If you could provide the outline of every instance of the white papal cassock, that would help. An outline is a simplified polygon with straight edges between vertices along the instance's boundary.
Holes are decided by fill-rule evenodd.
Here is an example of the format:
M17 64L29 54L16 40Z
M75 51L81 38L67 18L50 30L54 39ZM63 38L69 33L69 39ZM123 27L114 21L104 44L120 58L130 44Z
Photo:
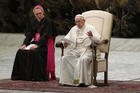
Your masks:
M77 86L78 85L81 83L84 83L86 85L90 85L91 83L91 65L92 55L92 51L90 47L92 40L96 40L100 40L100 36L99 34L94 27L86 23L85 24L80 30L77 26L72 27L68 34L64 37L67 39L73 42L72 44L71 42L71 49L66 53L65 54L61 59L60 68L60 79L59 83L62 84ZM93 35L92 39L87 35L88 30L89 31L91 31Z

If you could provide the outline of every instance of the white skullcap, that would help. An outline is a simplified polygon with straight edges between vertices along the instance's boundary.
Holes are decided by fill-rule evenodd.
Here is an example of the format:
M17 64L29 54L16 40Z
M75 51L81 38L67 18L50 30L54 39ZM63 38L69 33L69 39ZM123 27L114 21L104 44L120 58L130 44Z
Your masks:
M85 19L83 15L82 14L78 14L74 17L77 18L75 17L80 17L84 19Z

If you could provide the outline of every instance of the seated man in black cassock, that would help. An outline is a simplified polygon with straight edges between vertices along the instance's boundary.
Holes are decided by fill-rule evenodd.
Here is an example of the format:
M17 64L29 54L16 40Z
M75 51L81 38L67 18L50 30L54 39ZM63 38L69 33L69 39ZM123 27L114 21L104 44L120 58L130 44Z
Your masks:
M56 30L54 24L51 20L46 18L44 15L44 11L42 6L38 5L34 7L33 12L36 18L36 20L33 20L30 25L28 30L25 34L26 37L22 45L18 51L17 52L15 59L12 73L11 78L13 80L22 80L39 81L43 81L54 80L55 78L55 71L54 54L54 39L56 35ZM50 79L50 75L51 73L51 77Z

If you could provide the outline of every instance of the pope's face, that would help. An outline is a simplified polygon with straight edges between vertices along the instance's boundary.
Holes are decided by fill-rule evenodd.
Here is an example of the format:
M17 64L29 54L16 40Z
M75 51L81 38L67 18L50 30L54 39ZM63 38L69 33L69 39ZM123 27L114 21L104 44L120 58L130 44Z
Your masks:
M85 20L80 17L76 17L75 19L75 23L80 30L84 25L85 23Z
M44 16L44 12L40 9L34 9L34 14L38 21L40 21Z

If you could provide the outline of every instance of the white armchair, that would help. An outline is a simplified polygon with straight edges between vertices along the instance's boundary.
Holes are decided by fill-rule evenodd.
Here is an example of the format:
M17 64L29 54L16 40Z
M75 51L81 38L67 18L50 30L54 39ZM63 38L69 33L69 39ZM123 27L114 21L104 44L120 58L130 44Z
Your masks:
M113 15L107 12L99 10L90 10L92 11L87 11L83 13L83 15L85 18L87 23L88 23L94 26L101 36L101 40L106 40L107 38L108 42L107 44L103 44L102 46L98 47L94 47L95 50L98 50L102 53L104 53L104 57L102 58L97 58L97 52L95 51L96 57L95 55L93 66L93 77L94 77L93 81L92 81L95 86L97 83L96 79L98 71L99 72L104 72L104 84L107 84L108 82L108 58L110 45L111 35L112 29L113 19Z

